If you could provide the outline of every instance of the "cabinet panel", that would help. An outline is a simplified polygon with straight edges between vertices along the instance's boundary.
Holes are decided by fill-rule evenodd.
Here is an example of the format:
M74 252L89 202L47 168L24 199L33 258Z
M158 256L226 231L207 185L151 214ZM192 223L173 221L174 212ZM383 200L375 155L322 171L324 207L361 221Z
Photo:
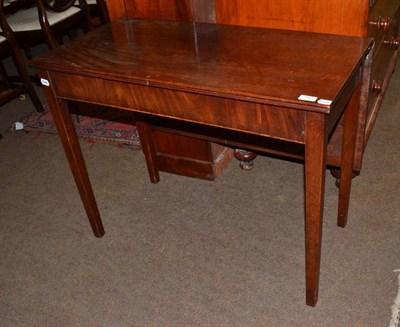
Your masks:
M122 17L126 16L125 6L125 2L120 0L107 0L106 4L107 8L110 18L111 21L115 20Z
M389 35L397 35L398 27L398 19L397 15L400 9L400 0L388 0L384 1L380 0L382 1L377 1L371 9L368 20L368 36L375 39L376 49L380 47L383 39ZM379 53L375 50L375 54Z
M400 1L387 1L392 3L395 2L397 12L393 13L388 13L390 20L389 30L385 31L380 39L376 43L373 63L371 77L370 93L367 111L366 122L366 126L364 147L366 146L384 97L393 71L395 67L398 57L400 39L399 38ZM389 8L393 9L393 6Z
M366 21L368 16L369 6L369 0L352 1L346 0L331 0L327 1L315 0L288 0L282 1L260 0L215 0L215 11L217 23L284 29L307 31L335 34L348 35L366 35Z
M374 59L372 67L371 78L370 93L367 114L368 117L371 113L373 107L374 108L381 95L385 93L388 82L388 77L389 79L393 71L387 71L390 69L388 66L393 56L394 52L395 51L382 44L378 49L377 54Z
M192 13L191 0L130 0L125 2L127 16L138 18L155 19L175 20L190 21L192 20Z

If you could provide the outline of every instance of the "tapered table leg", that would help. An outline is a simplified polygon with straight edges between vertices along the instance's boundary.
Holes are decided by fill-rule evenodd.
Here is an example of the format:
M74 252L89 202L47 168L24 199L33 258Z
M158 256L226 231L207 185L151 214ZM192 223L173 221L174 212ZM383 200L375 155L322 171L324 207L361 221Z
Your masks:
M350 196L351 185L353 174L353 165L356 142L358 111L359 105L358 101L360 97L361 87L360 85L357 90L353 94L351 99L344 113L344 124L343 129L341 162L340 185L339 192L338 215L337 225L341 227L345 227L347 222L348 211Z
M91 226L95 236L101 238L105 233L96 202L83 157L79 143L71 117L70 111L68 107L67 101L55 98L50 81L49 85L44 87L45 94L46 94L49 106L54 117L54 120L59 134L72 172Z
M154 141L152 134L151 126L147 123L141 121L137 121L136 124L138 131L141 143L142 150L145 156L146 161L150 179L152 183L158 183L160 180L159 173L156 161L156 153Z
M324 196L326 159L327 139L326 130L325 115L309 112L306 117L305 146L305 198L306 202L305 233L306 261L306 304L312 306L316 305L318 298L319 277L320 267L321 246Z

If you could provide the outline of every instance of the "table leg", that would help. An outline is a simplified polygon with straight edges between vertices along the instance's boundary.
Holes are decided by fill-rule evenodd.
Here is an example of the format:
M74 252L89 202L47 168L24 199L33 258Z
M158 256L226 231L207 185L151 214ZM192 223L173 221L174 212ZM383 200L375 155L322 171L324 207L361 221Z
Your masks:
M342 143L340 185L339 192L338 215L337 225L341 227L345 227L347 222L348 210L349 205L351 184L353 175L353 165L356 143L358 114L360 93L361 91L361 86L356 90L353 94L347 107L344 113Z
M64 149L66 155L83 203L90 223L95 236L101 238L105 232L102 223L96 202L90 181L85 164L79 143L71 117L70 111L66 100L56 98L51 85L44 88L48 103L54 118L55 123L63 145Z
M306 304L312 306L316 305L318 298L319 275L320 267L321 245L322 232L323 212L326 161L327 141L325 115L311 112L306 115L305 148L305 214L305 230L306 264Z
M156 152L150 124L141 121L137 121L136 124L138 131L141 143L142 150L145 156L146 161L150 179L152 183L157 183L160 181L159 172L157 167L156 158Z

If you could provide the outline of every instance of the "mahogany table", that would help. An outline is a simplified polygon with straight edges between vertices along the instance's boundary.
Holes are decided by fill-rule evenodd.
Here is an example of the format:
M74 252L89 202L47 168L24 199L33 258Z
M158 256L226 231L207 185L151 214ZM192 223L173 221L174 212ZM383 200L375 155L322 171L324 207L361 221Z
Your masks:
M369 94L365 82L369 77L371 40L364 38L210 24L122 19L101 28L32 61L32 65L37 68L74 177L95 236L100 237L105 234L84 161L71 118L67 99L103 105L140 113L137 124L152 183L159 181L152 137L151 119L156 115L172 126L199 124L220 130L220 136L203 134L202 137L230 144L228 136L234 133L242 135L244 141L249 134L278 139L304 145L305 174L305 191L306 303L315 307L318 295L327 140L340 117L344 113L344 130L338 212L338 225L344 226L347 219L355 141L357 116L362 98Z

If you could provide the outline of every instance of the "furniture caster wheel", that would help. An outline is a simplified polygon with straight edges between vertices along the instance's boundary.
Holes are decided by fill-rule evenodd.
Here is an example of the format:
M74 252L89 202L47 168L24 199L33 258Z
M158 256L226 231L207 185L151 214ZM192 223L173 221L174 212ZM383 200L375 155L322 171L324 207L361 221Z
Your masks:
M335 168L331 168L330 170L331 174L335 179L336 177L335 184L338 189L339 187L340 189L340 169ZM353 171L352 175L352 179L353 178L359 175L360 172L358 171Z
M252 170L254 166L254 164L253 160L257 157L256 153L241 149L235 149L234 154L235 158L240 161L239 165L242 170Z

